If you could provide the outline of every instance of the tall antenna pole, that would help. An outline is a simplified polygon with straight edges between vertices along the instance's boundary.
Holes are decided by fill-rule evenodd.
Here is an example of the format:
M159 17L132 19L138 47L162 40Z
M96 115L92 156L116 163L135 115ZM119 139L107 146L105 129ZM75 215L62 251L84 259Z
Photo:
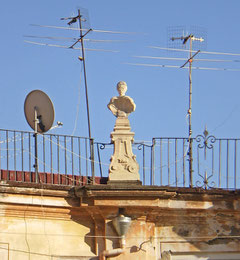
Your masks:
M189 60L189 107L188 111L189 123L189 178L190 186L191 188L193 184L192 179L192 172L193 174L192 165L193 160L192 153L192 37L190 37L190 43Z
M95 182L94 157L93 140L91 136L91 132L90 117L89 107L88 96L87 80L86 71L85 59L84 44L84 39L83 39L86 35L88 33L93 29L89 29L83 36L82 29L82 22L80 9L78 9L79 28L80 32L80 39L82 51L82 57L84 73L85 87L86 104L87 108L87 113L88 127L88 131L90 146L90 155L92 174L92 183L94 186Z
M83 37L87 34L83 35L82 32L82 26L81 13L79 8L78 10L79 27L80 31L80 39L82 50L82 54L83 68L84 72L85 88L86 103L87 109L87 113L88 127L88 131L89 139L91 139L91 133L90 116L89 107L88 96L87 79L86 74L85 57L84 46L84 42ZM90 31L89 29L88 33Z
M86 101L87 111L88 131L89 140L90 148L90 156L92 172L92 183L95 184L95 180L94 161L94 146L93 148L94 143L92 138L91 135L90 115L89 109L88 94L87 82L86 69L85 60L84 41L84 37L93 29L89 29L84 35L82 32L83 28L82 27L82 16L79 8L78 11L78 15L74 17L62 18L60 19L62 20L66 20L70 19L70 22L69 20L68 25L70 25L78 21L79 21L79 28L80 38L73 44L68 48L73 48L74 46L80 42L81 43L82 57L79 57L79 60L83 62L84 77L85 85L85 91Z
M191 34L185 37L172 37L171 40L173 41L178 39L183 40L183 44L186 44L188 40L190 41L189 46L189 59L180 67L182 68L187 64L189 64L189 106L188 111L189 125L188 136L189 148L188 152L189 168L189 186L192 187L193 187L193 169L192 165L193 165L192 145L192 98L192 65L193 59L200 51L199 49L193 56L192 53L192 41L196 41L195 40L203 42L205 40L201 37L202 38L196 38Z

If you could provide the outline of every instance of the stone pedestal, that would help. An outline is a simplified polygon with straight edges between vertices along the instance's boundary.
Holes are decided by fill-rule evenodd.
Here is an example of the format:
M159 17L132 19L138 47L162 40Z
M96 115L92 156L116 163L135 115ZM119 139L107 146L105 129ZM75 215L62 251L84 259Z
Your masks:
M113 115L117 117L115 125L114 130L111 134L111 140L114 145L114 153L111 158L110 162L111 161L109 169L109 179L108 184L124 185L135 184L141 184L139 173L139 166L136 160L136 156L132 153L132 145L134 138L134 134L131 130L129 121L127 116L135 110L136 106L132 98L125 96L127 89L127 85L125 81L121 81L117 84L117 88L119 96L112 97L107 107L112 111Z
M130 182L134 184L141 184L140 180L139 171L139 166L136 160L136 156L132 153L132 144L134 140L134 132L131 132L130 124L128 118L123 116L123 117L119 116L116 120L114 130L111 134L111 139L114 145L114 153L111 158L111 161L109 169L109 183L111 184L123 182L123 183Z

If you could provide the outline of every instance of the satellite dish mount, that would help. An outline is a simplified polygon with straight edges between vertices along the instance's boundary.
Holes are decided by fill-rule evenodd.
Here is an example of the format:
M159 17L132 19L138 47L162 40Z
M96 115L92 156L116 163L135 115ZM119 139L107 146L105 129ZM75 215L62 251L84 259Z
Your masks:
M28 94L25 100L24 107L24 111L26 119L30 127L34 130L35 152L35 162L33 166L35 169L35 179L37 183L39 181L38 170L38 141L37 143L38 134L47 132L51 128L54 121L54 109L53 104L50 98L45 93L40 90L34 90Z

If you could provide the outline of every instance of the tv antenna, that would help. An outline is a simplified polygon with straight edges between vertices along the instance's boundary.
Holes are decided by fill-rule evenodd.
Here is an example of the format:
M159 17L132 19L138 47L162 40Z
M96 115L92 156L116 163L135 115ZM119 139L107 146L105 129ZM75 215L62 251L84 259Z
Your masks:
M188 157L189 163L189 179L190 187L192 187L193 186L192 179L193 168L192 167L193 160L192 151L192 65L193 59L200 51L201 50L196 51L193 55L192 46L193 41L197 41L202 42L205 40L201 37L196 37L192 34L190 34L186 36L176 37L171 37L172 42L173 41L178 40L182 40L182 44L185 45L189 42L189 56L188 60L179 68L184 68L188 63L189 65L189 107L187 112L188 116L189 123L188 136L189 148L188 153L189 159Z
M118 50L114 50L93 48L85 48L84 43L87 42L123 42L127 40L107 39L91 39L87 38L90 32L102 33L115 35L120 34L135 34L132 32L124 32L107 30L95 29L90 28L87 9L82 8L77 10L77 15L73 15L69 17L60 18L60 20L67 22L68 27L64 26L41 25L35 24L31 24L32 26L36 26L44 28L60 29L64 30L73 31L79 31L79 37L73 37L75 38L67 37L62 37L42 36L26 35L23 37L32 38L37 38L50 40L65 41L73 41L73 44L69 45L65 45L55 44L40 42L25 40L25 42L32 44L44 46L63 48L74 50L80 50L82 55L77 58L83 63L84 82L85 86L85 95L87 115L88 132L88 136L91 140L92 137L91 128L89 103L88 92L87 76L86 69L86 64L85 51L115 52L119 52ZM78 28L72 26L75 24L78 24ZM80 43L81 44L80 48L76 45Z
M88 130L88 134L90 141L91 139L91 129L90 118L89 105L88 92L87 81L86 70L85 57L84 42L84 38L88 33L92 31L91 27L90 29L88 29L83 35L82 21L84 21L85 23L86 19L81 15L81 12L79 8L78 11L78 15L73 17L61 18L61 20L68 20L69 22L67 23L69 26L77 22L79 23L79 33L80 37L68 48L73 48L76 44L81 43L81 52L82 56L79 56L79 60L82 61L83 65L84 76L85 90L85 95L87 111Z
M239 53L224 52L208 51L203 50L206 45L205 39L206 35L203 29L199 32L198 27L191 27L192 33L188 33L184 28L180 26L180 27L171 28L171 35L168 31L168 40L169 42L168 47L154 46L147 46L150 48L173 53L188 53L188 58L175 57L171 56L133 56L131 57L145 59L150 59L155 61L160 60L167 62L166 64L146 63L136 63L130 62L124 63L129 65L150 67L169 68L180 68L189 70L189 105L187 114L189 122L188 134L189 148L188 146L189 169L189 179L190 187L192 187L193 178L192 180L193 169L192 166L193 162L192 147L192 69L200 70L221 71L233 71L240 72L240 67L222 67L223 65L213 67L211 66L193 66L193 60L195 65L197 62L203 63L226 64L239 63L240 61L239 59L226 59L225 57L220 59L204 58L196 58L195 56L215 55L216 56L240 56ZM174 42L179 43L178 48L174 46ZM169 63L174 61L176 63L174 64ZM181 64L179 63L185 61L185 63ZM175 64L178 63L181 65Z
M47 94L40 90L32 90L27 96L24 103L24 111L26 119L30 127L34 130L35 150L35 162L34 166L35 170L35 174L36 182L38 182L38 147L37 138L39 133L44 133L51 129L51 128L53 124L55 115L54 111L54 107L52 102L50 98L49 98Z

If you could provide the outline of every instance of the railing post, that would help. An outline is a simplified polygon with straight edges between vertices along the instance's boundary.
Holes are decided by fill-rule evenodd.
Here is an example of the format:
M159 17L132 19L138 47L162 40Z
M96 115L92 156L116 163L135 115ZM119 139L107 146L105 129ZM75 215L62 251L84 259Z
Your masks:
M9 141L8 138L8 130L6 130L6 145L7 159L7 178L8 182L10 179L9 164L9 149L8 144L9 146L8 141Z
M151 179L150 184L153 185L155 184L155 145L156 141L154 137L152 140L151 153Z
M188 151L189 159L189 185L191 189L193 186L193 171L192 167L193 163L192 148L192 144L193 140L191 136L189 138L189 153Z
M145 145L143 142L143 185L145 185Z
M90 141L90 157L91 163L92 179L92 184L95 185L95 172L94 157L94 139L91 138Z
M99 143L95 143L97 144L97 147L98 161L100 173L101 178L102 176L102 172L101 159L99 148Z

